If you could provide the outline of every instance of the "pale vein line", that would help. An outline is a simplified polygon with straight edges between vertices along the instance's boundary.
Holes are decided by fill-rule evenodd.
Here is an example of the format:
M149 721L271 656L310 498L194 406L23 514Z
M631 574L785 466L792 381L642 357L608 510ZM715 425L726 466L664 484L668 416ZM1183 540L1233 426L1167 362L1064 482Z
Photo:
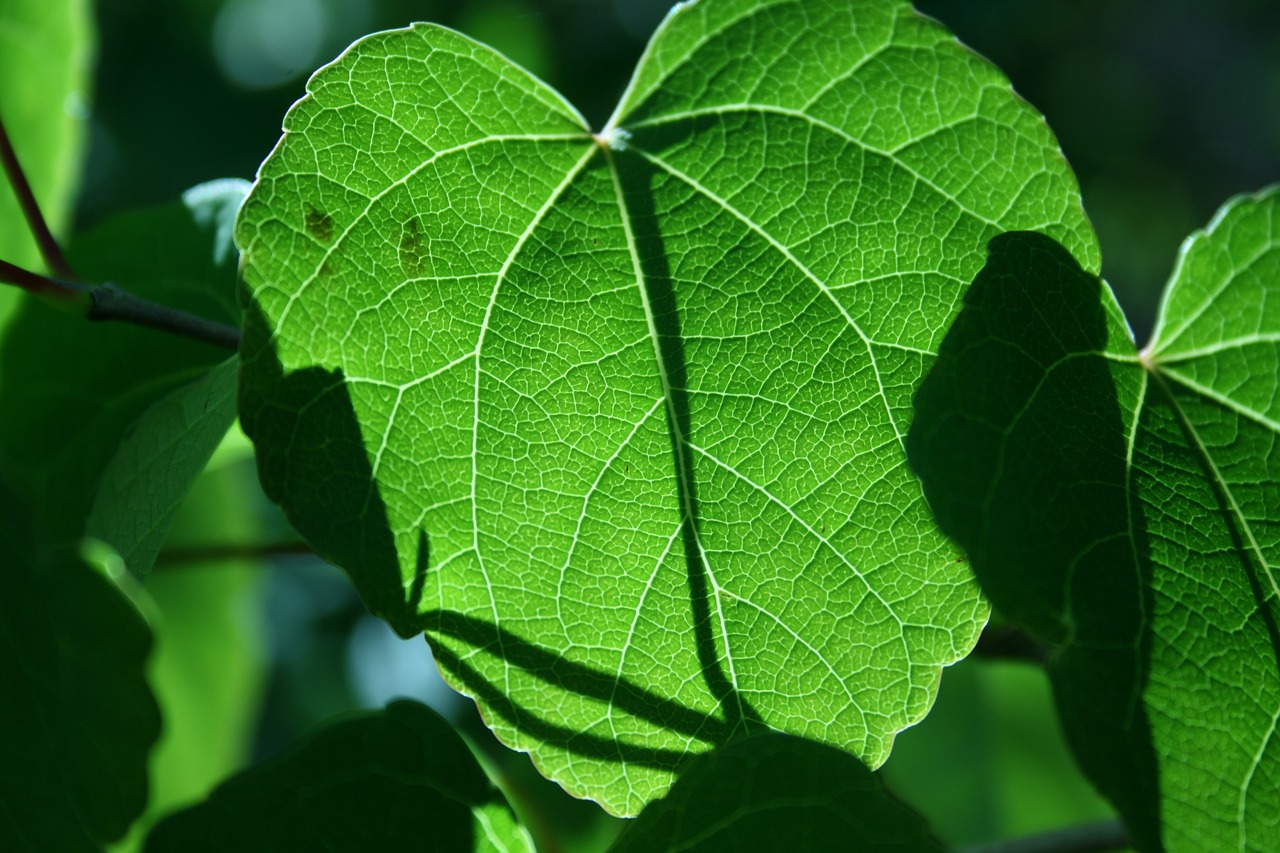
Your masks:
M663 397L659 397L634 425L631 430L614 451L604 462L597 476L582 498L582 508L579 514L570 547L560 568L556 594L557 615L562 625L566 625L562 612L563 588L568 568L571 563L579 541L583 523L588 513L588 506L591 498L597 491L605 475L614 463L652 415L665 401Z
M807 110L834 88L854 78L861 69L894 47L908 47L894 41L892 33L890 39L865 53L847 70L841 74L833 76L830 80L814 92L805 103L801 106L801 110Z
M866 348L877 383L879 394L884 403L887 416L900 444L905 448L904 437L899 429L882 380L872 342L848 312L832 291L805 265L788 248L735 207L690 176L684 173L652 154L631 146L629 150L634 150L646 159L663 169L721 207L766 241L817 287L829 300L859 337Z
M803 527L810 535L824 546L864 584L871 595L883 606L902 630L905 626L902 620L879 592L839 549L795 512L793 508L776 496L768 489L735 469L710 452L695 444L689 443L689 447L756 490L787 513L795 522ZM905 631L900 633L905 643Z
M275 325L274 331L277 335L296 301L317 277L327 261L344 242L354 228L365 220L376 203L441 158L494 142L506 142L589 141L590 137L584 134L516 134L487 136L438 151L369 199L366 205L341 232L315 265L315 270L301 282L290 296Z
M1200 303L1171 334L1153 349L1153 354L1157 354L1173 343L1194 323L1198 320L1213 302L1217 300L1226 289L1241 276L1248 272L1255 264L1277 248L1276 242L1267 242L1261 249L1238 267L1231 270L1217 286ZM1186 259L1190 254L1191 247L1180 254L1178 267L1175 271L1168 292L1170 296L1174 291L1174 286L1179 279ZM1209 229L1196 236L1202 241L1212 235L1215 229ZM1163 320L1165 305L1160 313Z
M1142 370L1138 399L1134 407L1133 424L1127 439L1125 488L1127 524L1130 547L1137 581L1139 612L1139 634L1148 628L1148 617L1146 601L1142 591L1143 586L1141 557L1139 553L1134 509L1137 497L1134 491L1134 457L1140 424L1150 379L1148 371ZM1131 725L1138 710L1138 705L1141 700L1141 684L1136 682L1131 692L1125 725ZM1135 637L1133 646L1135 673L1141 675L1144 669L1142 665L1141 636Z
M1164 378L1170 379L1197 393L1216 402L1222 406L1276 433L1280 433L1280 423L1259 412L1236 401L1209 387L1203 385L1177 372L1170 370L1160 370L1159 375Z
M754 609L769 618L790 635L816 658L828 671L845 692L851 707L859 711L859 714L865 718L865 714L860 707L845 681L824 656L778 616L747 598L726 591L723 593Z
M496 599L492 583L489 577L479 545L479 523L477 507L478 457L478 440L480 425L481 354L493 311L502 285L514 261L528 240L563 193L585 167L597 150L597 146L590 146L579 160L550 194L512 248L497 276L480 327L474 352L475 360L472 443L471 452L472 472L470 488L470 499L472 514L473 551L490 600L495 626L499 621ZM504 683L507 694L510 694L509 667L504 665ZM501 656L505 662L507 658L499 635Z
M1162 374L1154 374L1163 386L1167 397L1195 444L1198 451L1208 466L1226 498L1242 532L1247 539L1258 567L1270 583L1272 597L1280 596L1280 590L1252 530L1251 526L1238 503L1230 486L1219 470L1214 459L1174 394L1164 383ZM1239 806L1242 810L1254 769L1261 760L1261 754L1275 729L1275 717L1258 753L1254 757L1249 773L1241 782ZM1266 599L1257 603L1260 608L1266 606ZM1241 824L1241 838L1243 841L1243 824Z
M1160 356L1153 354L1150 360L1156 364L1172 364L1196 358L1213 355L1225 351L1255 344L1280 342L1280 333L1261 333L1233 338L1200 348L1181 351L1170 355Z
M673 25L678 15L691 5L691 0L684 0L673 5L649 40L628 84L615 109L601 133L601 137L607 137L613 128L617 127L628 102L635 94L636 87L640 80L641 72L649 66L668 29ZM701 48L728 29L762 11L765 7L746 10L742 15L725 21L721 27L704 33L694 44L683 51L683 58L668 68L662 69L641 99L630 109L638 109L656 92L661 90L662 84L680 68L687 64Z
M803 121L815 127L833 134L866 152L883 157L905 172L955 205L966 214L983 223L996 228L1001 228L1000 223L984 216L964 205L959 200L911 167L892 152L877 148L836 126L798 110L774 105L743 103L738 103L668 114L639 122L632 126L636 129L696 118L705 115L719 115L746 112L781 115Z
M1263 737L1262 742L1253 757L1249 768L1240 787L1237 812L1239 850L1247 850L1247 833L1245 817L1247 794L1256 770L1260 763L1267 747L1277 728L1277 724L1280 720L1280 707L1272 716L1270 725Z
M660 337L639 259L639 254L617 169L609 149L604 148L633 268L636 283L652 341L663 397L667 404L669 423L676 446L676 469L683 505L684 526L688 531L714 592L712 596L720 624L725 659L729 670L729 679L739 704L739 713L745 716L745 711L741 706L741 692L737 680L734 660L729 644L728 626L719 599L720 587L712 570L695 523L696 516L692 501L693 484L689 480L689 472L680 456L680 447L690 445L681 430L678 414L675 410L671 383L661 346Z
M665 562L684 524L682 519L675 527L664 548L655 563L654 568L647 580L634 610L633 617L626 638L623 642L615 678L608 705L612 711L616 696L625 668L625 661L633 639L645 601L662 566ZM618 745L619 761L626 763L622 751L622 742L614 724L614 715L610 713L608 718L614 741Z

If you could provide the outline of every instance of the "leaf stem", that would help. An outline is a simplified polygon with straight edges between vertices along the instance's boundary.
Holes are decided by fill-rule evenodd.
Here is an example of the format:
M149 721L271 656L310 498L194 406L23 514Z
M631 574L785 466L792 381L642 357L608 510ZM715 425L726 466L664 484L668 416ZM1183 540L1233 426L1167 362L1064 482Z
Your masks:
M84 285L69 264L43 217L4 124L0 118L0 161L42 255L53 276L42 275L0 259L0 282L17 286L55 306L95 321L120 321L171 333L235 351L239 347L240 333L236 328L142 299L110 283Z
M277 543L221 544L166 548L159 553L155 562L156 568L188 565L236 559L250 559L284 555L310 555L315 553L305 542L297 541Z
M87 316L92 309L92 296L90 287L79 283L62 281L35 273L0 259L0 282L14 285L30 293L59 308L81 316Z
M1113 853L1129 849L1132 845L1123 824L1119 819L1075 826L1022 838L962 848L961 853Z
M60 278L74 281L77 277L65 258L59 245L49 228L41 212L26 176L21 167L2 119L0 119L0 161L42 255L49 269Z
M138 297L111 283L95 285L64 281L35 273L0 259L0 282L14 285L59 308L94 321L119 321L162 331L236 351L239 345L240 333L235 327L200 317Z
M87 315L88 319L98 321L120 321L171 333L235 351L239 348L240 332L235 327L200 317L138 297L109 282L92 289L92 305Z

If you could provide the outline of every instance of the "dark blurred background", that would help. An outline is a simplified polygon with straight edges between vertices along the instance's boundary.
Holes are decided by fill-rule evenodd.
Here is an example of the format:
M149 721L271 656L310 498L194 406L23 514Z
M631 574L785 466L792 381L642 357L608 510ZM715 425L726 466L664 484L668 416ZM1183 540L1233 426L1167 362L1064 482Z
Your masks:
M1280 3L1267 0L920 0L918 9L944 22L966 43L1004 69L1018 92L1045 114L1082 183L1085 205L1101 238L1105 276L1117 291L1141 342L1151 324L1154 306L1180 241L1229 197L1280 180ZM251 177L278 137L282 114L301 93L307 75L362 34L422 20L448 24L498 48L561 90L594 123L604 122L648 37L670 4L664 0L104 0L98 5L101 34L94 128L79 220L88 223L123 207L174 199L185 188L212 177Z
M1086 208L1101 238L1105 276L1115 288L1141 344L1180 243L1229 197L1280 180L1280 8L1274 0L922 0L917 5L1003 69L1018 92L1047 116L1080 180ZM364 33L421 20L443 23L491 44L557 87L597 126L610 113L649 34L669 7L660 0L101 0L99 57L90 153L77 222L84 227L125 208L171 201L196 182L230 176L250 178L276 141L284 112L302 93L307 75ZM397 693L421 697L447 712L488 752L519 795L544 849L596 849L610 838L618 823L539 781L522 758L507 756L486 737L471 707L435 681L423 642L404 643L363 612L342 575L308 557L280 558L253 587L252 618L261 621L267 676L252 736L256 755L271 753L320 720L351 707L378 706ZM930 818L941 836L960 843L1045 829L1109 813L1073 771L1060 740L1042 675L1024 667L968 661L946 672L937 708L925 723L905 733L886 770L890 782Z

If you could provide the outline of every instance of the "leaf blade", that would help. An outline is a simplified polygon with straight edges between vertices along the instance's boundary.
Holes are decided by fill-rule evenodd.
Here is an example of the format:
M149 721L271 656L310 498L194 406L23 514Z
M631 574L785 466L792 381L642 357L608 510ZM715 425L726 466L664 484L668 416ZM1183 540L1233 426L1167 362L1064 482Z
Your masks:
M1280 760L1273 736L1280 707L1280 632L1276 628L1277 513L1273 497L1280 478L1275 425L1256 415L1276 377L1272 355L1238 342L1269 334L1280 318L1266 312L1266 295L1275 289L1265 265L1280 263L1280 236L1274 225L1280 194L1274 190L1228 204L1205 233L1190 239L1167 292L1155 344L1139 356L1125 339L1123 324L1107 309L1109 295L1095 278L1067 269L1060 249L1045 248L1011 266L997 245L921 394L911 454L940 522L966 549L994 603L1048 640L1066 643L1051 666L1059 710L1078 761L1123 814L1140 850L1266 850L1278 843L1280 801L1269 784ZM1035 348L1051 335L1025 331L995 310L1005 300L1052 328L1087 328L1098 317L1092 345L1076 351L1071 374ZM1064 281L1080 301L1074 309L1043 299L1046 281ZM990 352L1007 343L1007 355L997 368ZM1201 371L1203 382L1186 380L1188 364ZM1241 231L1252 248L1239 255Z
M1023 221L1052 227L1088 258L1097 256L1072 180L1043 124L1007 92L991 94L992 69L952 46L947 60L972 70L968 103L994 102L1017 117L1011 152L1031 133L1035 157L1015 156L1018 179L989 176L1007 192L975 201L913 192L916 178L884 157L860 190L861 148L838 134L807 140L813 122L763 126L733 137L704 116L646 126L624 101L621 123L594 138L546 105L541 83L509 101L534 105L527 126L484 124L515 115L503 101L478 99L504 77L485 65L470 76L431 63L473 48L454 33L422 26L364 40L316 77L245 207L238 227L249 297L241 407L267 490L317 549L348 570L369 607L406 635L425 628L453 682L478 698L496 732L572 791L629 814L665 789L683 757L762 724L840 743L875 765L887 755L894 733L927 712L938 670L968 652L986 611L930 522L900 451L911 395L991 223ZM659 68L664 44L704 42L734 59L717 67L723 89L751 82L753 58L687 23L695 15L790 15L796 54L812 64L826 48L856 52L805 18L812 4L707 0L673 13L643 61ZM444 103L450 123L438 144L409 120L437 108L403 80L382 91L352 89L395 55L477 99L478 124ZM349 208L335 209L346 171L403 136L428 139L353 180ZM874 2L823 10L880 23L916 19ZM344 87L348 99L399 105L408 123L397 129L333 94ZM362 151L323 161L340 138L369 140ZM900 240L924 260L906 271L894 266ZM1053 210L1020 189L1047 177ZM952 95L937 68L921 78L938 98ZM927 168L941 180L957 161L936 152ZM844 180L838 203L827 204L825 176ZM871 240L839 239L850 223L863 223ZM950 42L936 25L919 23L933 43ZM753 181L752 162L778 162ZM893 204L911 214L895 226Z

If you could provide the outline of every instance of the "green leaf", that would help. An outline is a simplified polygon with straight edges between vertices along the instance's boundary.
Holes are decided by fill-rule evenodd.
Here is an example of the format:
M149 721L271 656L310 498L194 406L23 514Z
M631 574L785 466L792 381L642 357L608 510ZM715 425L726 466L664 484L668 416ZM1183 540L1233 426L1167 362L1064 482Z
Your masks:
M266 490L319 552L348 570L367 605L405 635L425 629L451 682L477 699L495 733L572 792L629 815L666 790L683 759L761 725L845 747L873 766L886 759L895 733L927 713L941 668L969 652L987 608L929 517L902 451L913 391L992 235L1007 228L1046 228L1096 267L1096 254L1072 178L1043 122L993 69L903 3L706 0L676 7L655 36L613 121L594 137L559 95L485 46L426 24L364 38L312 79L242 210L237 232L248 290L240 407Z
M79 175L89 107L89 90L94 38L90 4L84 0L6 0L0 7L0 114L34 194L49 225L58 234L69 218ZM0 258L28 269L43 270L45 265L7 180L0 173ZM21 301L20 290L0 285L0 332Z
M45 547L36 537L32 520L15 493L0 481L0 683L0 820L0 849L8 851L93 851L104 842L120 837L145 804L147 792L146 754L159 735L160 717L145 679L144 668L151 644L151 633L135 606L116 584L70 549Z
M150 570L178 507L235 421L238 359L231 358L209 371L205 376L171 394L143 414L135 423L104 470L86 525L86 534L111 544L134 575L143 578Z
M265 576L262 560L228 559L170 566L147 576L146 590L154 604L156 649L148 675L165 721L162 736L151 756L150 795L145 814L134 824L125 843L112 848L114 852L140 850L150 827L166 813L204 798L219 783L248 763L256 736L268 666L265 653L263 583ZM185 499L171 526L165 547L198 547L216 543L252 543L264 535L260 501L245 498L258 492L251 461L238 450L243 438L228 437Z
M0 349L0 411L19 414L0 419L0 465L29 500L52 541L74 542L83 531L99 477L129 427L151 404L200 377L226 357L225 351L209 345L123 324L81 322L34 300L27 300L12 320ZM71 244L69 260L87 280L114 282L138 295L215 320L236 323L234 263L215 264L210 233L217 223L200 226L191 208L173 205L116 217Z
M694 760L665 798L648 806L611 849L612 853L646 853L650 851L727 851L830 850L882 852L941 851L919 816L889 794L878 777L851 755L821 744L784 735L770 733L739 740Z
M147 853L171 851L350 851L420 849L428 838L433 851L530 851L532 844L461 738L433 710L403 699L390 704L384 711L362 714L324 728L295 745L288 753L230 779L201 804L164 819L148 837Z
M1274 850L1280 847L1280 640L1275 573L1280 563L1280 394L1280 301L1280 190L1229 203L1206 231L1185 243L1151 345L1138 355L1108 289L1045 236L1021 233L997 238L921 391L907 447L941 526L963 546L994 605L1046 639L1064 644L1050 665L1059 712L1079 763L1124 817L1142 850Z

